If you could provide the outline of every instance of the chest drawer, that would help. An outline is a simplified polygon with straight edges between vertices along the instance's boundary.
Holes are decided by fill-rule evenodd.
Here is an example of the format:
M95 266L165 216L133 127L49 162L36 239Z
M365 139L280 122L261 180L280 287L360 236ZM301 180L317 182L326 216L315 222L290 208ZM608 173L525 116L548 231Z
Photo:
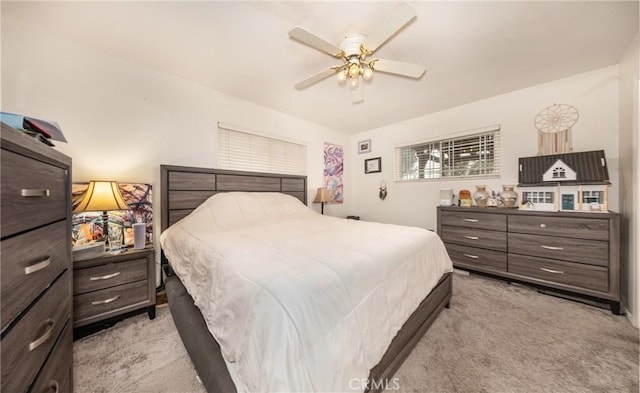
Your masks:
M609 219L587 218L554 217L546 216L525 216L511 215L508 219L508 228L509 232L513 232L578 238L605 241L609 240Z
M41 162L3 149L1 160L1 171L2 181L0 193L2 238L25 230L56 221L65 219L67 215L67 171L59 167Z
M545 281L602 292L606 292L609 290L608 269L603 267L597 266L579 264L529 256L509 254L509 260L508 271L512 273Z
M506 272L507 270L507 255L505 252L483 249L472 247L446 243L445 244L448 253L455 266L488 269L486 270Z
M71 391L70 387L71 381L72 360L73 344L71 323L68 321L46 364L38 376L31 391L33 393L48 393L52 392L59 393L66 393Z
M509 233L508 237L509 241L508 245L509 253L513 253L536 256L553 259L603 266L609 266L609 246L608 242L589 240L566 238L554 236L548 236L514 233Z
M70 291L69 272L65 272L48 290L2 339L1 352L2 369L1 374L1 391L6 392L25 392L48 355L61 331L70 318L70 304L69 297Z
M145 304L150 302L147 280L144 280L118 286L74 296L74 325L78 326L89 323L94 319L98 320L108 318L110 314L116 314L121 312L127 308Z
M125 262L113 263L92 267L74 270L74 294L80 294L133 282L146 279L148 275L147 268L147 258L141 258Z
M491 231L485 230L474 230L467 228L459 227L441 226L441 236L443 241L447 243L451 243L496 250L501 251L506 251L507 240L507 236L506 232Z
M1 254L2 262L0 266L1 293L0 297L2 313L1 315L3 331L10 322L43 291L47 288L54 279L69 265L67 228L65 220L1 241Z
M498 214L458 211L442 211L441 213L442 225L463 227L467 228L493 230L498 231L507 231L507 217L503 214Z

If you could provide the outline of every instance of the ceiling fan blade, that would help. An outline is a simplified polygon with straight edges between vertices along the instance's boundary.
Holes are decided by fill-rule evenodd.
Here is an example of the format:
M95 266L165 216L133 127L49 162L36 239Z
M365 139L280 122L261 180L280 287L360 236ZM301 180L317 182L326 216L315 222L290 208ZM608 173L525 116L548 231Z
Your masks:
M345 54L340 48L333 44L300 27L295 27L289 32L289 36L294 39L306 44L314 48L338 58L340 58Z
M364 101L364 91L363 84L364 84L362 80L361 79L358 83L357 87L355 89L351 89L352 95L352 103L355 104Z
M306 88L336 73L340 67L336 66L320 72L296 84L295 87L296 89L301 90Z
M426 72L425 66L418 64L395 61L393 60L378 59L371 62L374 70L377 71L405 76L413 78L419 78Z
M415 9L406 3L399 3L385 18L367 37L363 43L365 49L372 53L399 31L403 27L414 19L417 15Z

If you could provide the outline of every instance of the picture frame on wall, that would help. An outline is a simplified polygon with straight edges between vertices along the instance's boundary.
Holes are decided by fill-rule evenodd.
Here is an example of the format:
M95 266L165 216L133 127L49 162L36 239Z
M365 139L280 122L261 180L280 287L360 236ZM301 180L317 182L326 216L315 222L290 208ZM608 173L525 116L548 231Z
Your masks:
M377 158L368 159L364 160L365 168L364 167L364 172L365 174L382 172L381 171L382 168L381 163L381 157L377 157Z
M358 154L369 153L371 152L371 140L369 139L367 140L359 141L358 144Z

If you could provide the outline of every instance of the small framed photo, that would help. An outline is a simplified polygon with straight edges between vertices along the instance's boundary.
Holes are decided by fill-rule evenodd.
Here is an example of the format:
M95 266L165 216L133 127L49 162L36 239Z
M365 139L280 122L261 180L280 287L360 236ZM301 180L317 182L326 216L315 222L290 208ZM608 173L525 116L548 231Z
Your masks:
M365 165L365 169L364 172L365 174L381 172L381 157L376 157L378 158L367 159L364 161Z
M358 144L358 154L366 153L370 153L371 151L371 140L369 139L367 140L359 141Z

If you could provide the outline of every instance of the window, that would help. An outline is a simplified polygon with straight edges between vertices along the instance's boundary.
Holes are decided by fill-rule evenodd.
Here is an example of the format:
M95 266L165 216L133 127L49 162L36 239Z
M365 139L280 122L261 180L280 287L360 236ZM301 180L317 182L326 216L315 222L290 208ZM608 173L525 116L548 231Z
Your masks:
M395 175L396 181L405 181L421 179L431 179L461 177L499 177L500 126L490 126L481 131L477 130L472 134L456 137L396 147L396 171Z
M289 141L261 135L250 131L241 130L236 127L218 123L218 167L222 169L240 170L271 173L299 175L306 175L307 150L305 143Z
M552 175L554 179L561 178L563 179L566 178L566 173L564 168L560 167L556 167L553 171L553 175Z
M523 203L530 202L536 204L544 203L549 204L553 203L554 196L554 192L542 191L529 191L527 192L523 192Z
M603 203L604 199L604 192L602 191L583 191L582 197L584 203Z

